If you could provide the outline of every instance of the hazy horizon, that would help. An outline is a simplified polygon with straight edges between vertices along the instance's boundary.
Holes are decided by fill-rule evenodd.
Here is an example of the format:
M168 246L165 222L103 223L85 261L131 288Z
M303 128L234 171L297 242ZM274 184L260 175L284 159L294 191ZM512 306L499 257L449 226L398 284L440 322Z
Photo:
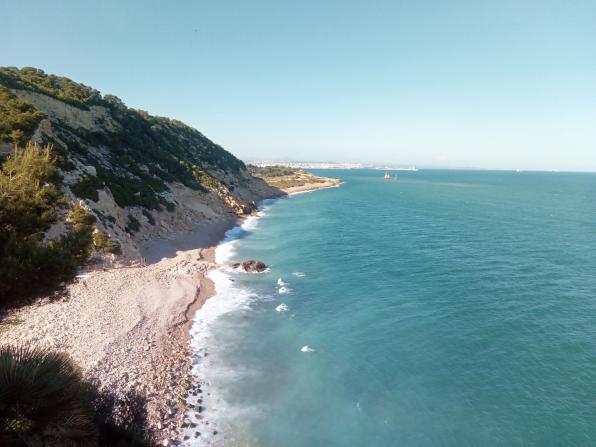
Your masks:
M35 66L49 73L61 75L119 97L130 106L186 122L242 159L287 159L416 165L422 167L451 168L596 171L596 48L592 44L596 37L596 9L589 1L453 2L424 1L413 3L340 1L287 3L269 1L224 3L137 1L123 3L114 0L95 3L56 1L5 2L6 22L0 31L2 47L0 66Z

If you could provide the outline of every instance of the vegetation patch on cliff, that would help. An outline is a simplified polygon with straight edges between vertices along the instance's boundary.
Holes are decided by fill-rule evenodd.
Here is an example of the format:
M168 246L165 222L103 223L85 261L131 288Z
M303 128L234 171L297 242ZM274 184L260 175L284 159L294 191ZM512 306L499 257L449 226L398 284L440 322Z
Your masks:
M49 147L41 148L33 143L23 149L16 147L13 153L0 166L0 285L0 306L6 306L20 299L27 298L40 291L52 292L64 281L71 279L76 273L77 267L88 259L92 240L92 224L94 219L82 207L76 206L68 212L66 199L60 190L61 180L55 165L56 160ZM58 219L60 212L68 215L68 231L56 239L44 242L44 234Z
M9 141L15 144L20 144L30 138L40 121L44 115L33 107L31 103L27 101L19 99L6 88L0 86L0 141Z
M29 101L17 98L11 91L22 91L43 94L84 111L100 108L105 111L98 120L98 129L88 129L64 120L52 121L55 138L48 142L55 144L57 154L67 159L76 159L85 165L94 167L98 176L82 178L72 189L75 194L83 199L97 200L97 190L105 187L109 188L119 206L138 206L150 209L170 208L174 205L163 197L163 193L168 190L168 182L178 182L194 190L211 191L227 185L222 176L226 174L237 174L246 169L242 162L196 130L176 120L151 115L144 111L128 108L120 99L113 95L102 96L97 90L63 77L47 74L41 70L33 68L0 67L0 142L24 142L30 137L44 115Z

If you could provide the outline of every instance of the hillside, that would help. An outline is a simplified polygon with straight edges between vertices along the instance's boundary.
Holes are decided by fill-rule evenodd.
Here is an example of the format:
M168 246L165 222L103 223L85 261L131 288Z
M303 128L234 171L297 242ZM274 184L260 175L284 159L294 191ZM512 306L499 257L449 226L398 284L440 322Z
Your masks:
M104 95L92 88L65 78L47 74L35 68L0 67L0 154L8 156L16 145L23 147L30 142L38 143L39 148L51 146L51 156L46 155L46 162L51 164L52 184L56 191L52 202L44 201L46 220L29 235L23 235L21 239L31 242L33 232L38 244L45 246L67 234L72 227L72 213L78 204L88 214L94 237L89 252L97 261L140 259L139 245L144 241L168 237L178 231L191 229L202 221L217 219L225 215L243 215L253 211L257 200L283 193L250 174L243 162L196 130L176 120L149 115L146 111L130 109L116 96ZM16 234L15 224L2 227L1 249L6 249L8 240ZM11 197L10 207L18 208L20 198L5 191L2 198ZM47 178L37 177L28 183L39 185L40 192L48 182ZM8 179L14 177L14 172L8 172L4 161L4 176ZM40 157L33 162L40 163L45 159ZM3 252L3 257L16 254Z

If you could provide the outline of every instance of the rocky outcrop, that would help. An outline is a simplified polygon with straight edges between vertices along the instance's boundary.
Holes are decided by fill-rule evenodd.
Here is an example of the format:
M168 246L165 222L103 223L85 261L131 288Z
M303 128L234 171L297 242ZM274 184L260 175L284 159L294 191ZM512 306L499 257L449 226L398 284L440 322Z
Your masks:
M268 266L261 261L255 260L245 260L247 261L238 262L230 264L231 269L241 270L248 273L261 273L267 270Z

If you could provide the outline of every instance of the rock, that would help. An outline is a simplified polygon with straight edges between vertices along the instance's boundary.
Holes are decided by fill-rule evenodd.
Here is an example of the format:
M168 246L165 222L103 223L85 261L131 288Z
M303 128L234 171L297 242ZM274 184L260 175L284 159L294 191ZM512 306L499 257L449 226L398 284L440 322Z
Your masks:
M239 262L230 264L230 267L234 269L240 269L246 272L253 273L259 273L264 271L269 267L261 261L255 260L246 260L248 261Z
M84 167L83 165L83 170L87 173L95 177L97 177L97 172L95 167L91 165L85 165Z

